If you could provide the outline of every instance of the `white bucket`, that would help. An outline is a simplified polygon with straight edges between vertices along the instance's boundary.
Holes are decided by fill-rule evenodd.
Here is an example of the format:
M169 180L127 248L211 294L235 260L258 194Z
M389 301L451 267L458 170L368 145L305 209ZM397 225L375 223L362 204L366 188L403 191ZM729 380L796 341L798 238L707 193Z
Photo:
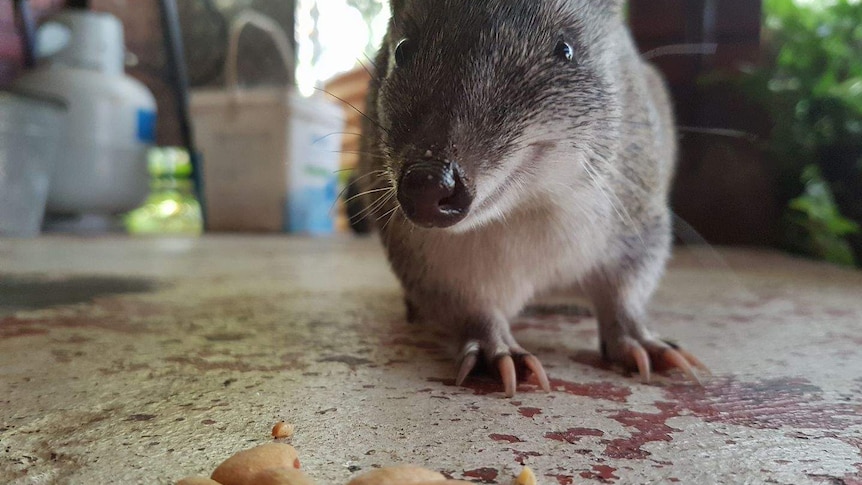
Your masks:
M56 101L0 91L0 237L34 237L39 235L48 196L51 174L57 161L58 151L65 129L66 107Z
M303 98L292 88L264 88L242 89L238 87L236 67L239 34L245 26L251 24L269 33L273 37L288 70L293 65L289 41L280 27L267 17L252 11L245 11L238 16L232 26L225 73L227 90L193 90L190 105L196 142L203 157L203 181L208 231L292 232L297 233L324 234L334 231L334 213L340 145L345 122L343 108L320 96Z

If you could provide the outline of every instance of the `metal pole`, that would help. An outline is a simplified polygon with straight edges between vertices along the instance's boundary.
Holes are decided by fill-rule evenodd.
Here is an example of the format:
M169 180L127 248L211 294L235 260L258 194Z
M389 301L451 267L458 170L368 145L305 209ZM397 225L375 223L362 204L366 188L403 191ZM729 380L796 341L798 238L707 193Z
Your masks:
M22 43L24 58L24 67L31 68L35 67L36 45L35 20L27 0L15 0L14 5L16 12L21 24L20 26L22 33Z
M170 83L175 95L182 142L188 152L192 169L192 178L195 188L196 196L200 204L205 229L206 227L206 206L204 198L203 181L201 173L201 159L195 145L191 125L189 110L189 87L187 70L183 52L183 45L177 6L175 0L160 0L160 13L165 47L166 51L167 69Z

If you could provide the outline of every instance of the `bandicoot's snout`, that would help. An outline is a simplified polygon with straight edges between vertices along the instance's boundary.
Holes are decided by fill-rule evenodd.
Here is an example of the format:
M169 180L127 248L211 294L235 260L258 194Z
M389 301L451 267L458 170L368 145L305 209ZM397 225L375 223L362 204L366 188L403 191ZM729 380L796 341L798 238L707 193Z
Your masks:
M404 166L397 188L397 198L405 214L414 224L424 227L449 227L462 220L468 213L473 198L466 186L455 162L421 161Z

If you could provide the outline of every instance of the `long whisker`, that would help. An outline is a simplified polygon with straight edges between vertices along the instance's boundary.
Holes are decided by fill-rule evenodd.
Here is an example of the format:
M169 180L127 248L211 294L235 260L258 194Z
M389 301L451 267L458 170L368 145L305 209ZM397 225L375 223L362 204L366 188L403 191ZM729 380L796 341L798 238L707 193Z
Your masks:
M375 68L376 72L378 69L375 62L364 52L363 53L363 57Z
M381 169L377 170L371 171L357 178L356 180L359 180L370 175L386 173L386 170ZM341 169L335 170L334 169L333 173L339 173L355 171L359 169L358 167L349 167Z
M588 160L585 160L583 165L585 171L591 179L599 191L605 198L623 222L628 224L630 228L634 230L643 245L645 245L641 232L641 228L636 224L624 204L613 191L608 191L602 184L597 173L594 172L595 168L591 166ZM616 204L613 199L616 199Z
M381 208L387 202L388 194L384 193L379 196L374 202L363 209L359 212L350 217L350 222L358 222L362 220L368 216Z
M386 205L396 194L394 188L390 188L391 190L379 196L377 200L351 218L351 222L358 222L374 213ZM354 221L358 216L359 218Z
M361 220L372 216L382 209L383 209L392 201L395 196L395 192L393 190L390 194L386 195L382 202L375 207L375 209L365 214L366 215L360 219Z
M374 193L391 190L391 187L386 187L382 188L379 188L368 190L352 196L344 200L344 203L346 203L361 197L369 194Z
M386 170L379 170L367 173L355 178L348 183L345 187L348 187L360 181L373 176L377 176L381 179L386 174ZM353 168L348 170L354 170Z
M706 55L711 55L716 53L718 47L718 43L698 43L694 44L672 44L656 48L646 52L641 55L645 60L651 60L660 57L670 55L689 55L693 54Z
M721 254L708 243L702 235L681 217L672 211L671 212L673 219L674 233L696 257L704 267L708 267L717 268L725 271L719 271L713 272L711 278L715 278L716 275L724 275L735 287L741 297L751 299L755 299L755 294L741 279Z
M389 158L383 155L366 152L347 150L334 150L330 153L336 153L356 155L365 156L378 159L386 160Z
M333 174L337 174L341 173L354 171L358 169L355 167L347 167L349 168L345 168L334 170L332 172Z
M323 92L347 105L367 120L383 131L389 134L389 131L378 122L357 108L352 104L340 97L322 88L315 87L316 90Z
M383 178L383 175L387 172L384 170L376 170L358 177L347 183L337 195L334 201L329 210L331 213L335 206L342 197L347 190L353 185L366 178L376 175L380 178ZM352 169L343 169L336 172L340 172L346 170L354 170Z
M357 61L363 68L369 76L370 78L374 80L378 80L378 77L373 73L368 68L362 60L358 58L356 58ZM367 54L366 56L364 52L363 55L367 59L368 59ZM374 63L370 61L370 58L369 61L373 65L375 64ZM376 67L375 65L375 69L376 71Z
M744 131L726 128L704 127L700 127L681 125L675 125L677 131L681 133L690 133L710 135L733 138L744 139L751 142L756 142L761 139L758 135ZM619 117L613 117L611 118L591 118L576 125L575 128L587 126L591 123L618 123L622 125L644 127L652 126L652 122L627 120ZM544 138L543 135L539 135L528 139L521 138L515 139L518 144L527 144L537 142L544 142L567 141L567 138ZM525 147L520 147L515 150L520 150Z
M690 133L712 135L724 137L744 139L750 142L757 142L761 139L758 135L739 130L718 128L708 128L684 126L677 126L678 131L685 133Z
M326 139L332 136L340 135L344 135L357 136L357 137L369 139L369 137L365 136L360 133L346 132L332 132L320 137L316 138L312 141L312 144L317 144L317 143Z
M400 207L396 205L396 206L386 212L377 218L378 221L390 215Z
M674 234L681 239L686 246L691 247L697 245L704 249L694 253L704 267L720 268L727 272L727 278L732 281L741 292L741 296L753 298L754 293L740 281L735 272L718 252L712 248L709 244L698 232L679 216L670 210L671 215L674 221ZM635 182L618 168L602 157L597 160L603 162L602 167L611 172L630 189L641 194L646 194L647 190ZM642 243L645 244L640 230L638 236ZM706 252L706 257L701 253Z
M388 225L402 212L398 209L400 209L400 205L396 205L396 206L392 211L391 209L391 214L386 222L382 227L382 230L385 230Z

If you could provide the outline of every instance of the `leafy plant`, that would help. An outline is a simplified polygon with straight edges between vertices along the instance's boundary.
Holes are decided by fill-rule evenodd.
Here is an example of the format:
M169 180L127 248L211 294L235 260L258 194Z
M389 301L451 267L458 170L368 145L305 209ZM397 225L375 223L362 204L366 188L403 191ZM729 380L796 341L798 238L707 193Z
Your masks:
M785 247L842 264L862 263L862 241L856 221L862 220L862 0L764 0L766 58L762 65L750 70L739 82L746 94L768 110L775 124L770 136L767 151L778 164L782 200L789 200L786 220Z
M807 253L817 255L828 261L839 264L854 265L854 259L852 249L844 236L858 232L859 225L841 215L836 206L833 195L828 184L822 177L818 166L810 165L803 170L802 178L805 183L805 188L803 194L791 200L789 204L791 211L788 217L795 228L801 229L805 232L794 240L804 241L804 246L797 248Z

